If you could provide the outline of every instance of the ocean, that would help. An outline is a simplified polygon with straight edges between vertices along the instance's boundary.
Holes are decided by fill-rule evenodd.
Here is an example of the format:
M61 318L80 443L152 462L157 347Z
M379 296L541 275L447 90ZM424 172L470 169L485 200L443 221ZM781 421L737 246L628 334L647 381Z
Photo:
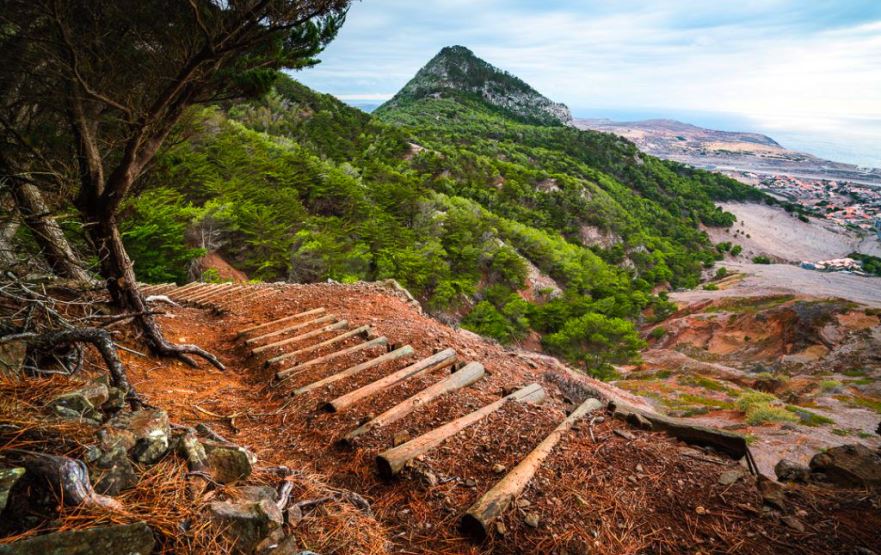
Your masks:
M717 130L761 133L770 137L786 148L811 154L831 161L848 163L866 167L881 168L881 118L808 117L753 115L731 113L668 109L605 109L586 108L572 110L576 118L603 118L621 122L655 119L673 119L701 127Z

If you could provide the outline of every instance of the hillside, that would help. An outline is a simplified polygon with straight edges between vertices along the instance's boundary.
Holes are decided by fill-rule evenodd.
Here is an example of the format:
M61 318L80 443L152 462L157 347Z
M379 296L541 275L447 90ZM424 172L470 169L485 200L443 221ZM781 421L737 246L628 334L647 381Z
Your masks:
M142 280L186 279L192 260L205 251L214 252L253 279L306 282L398 279L435 315L506 343L547 339L545 347L582 363L591 372L608 372L610 363L627 361L640 345L632 324L646 308L660 315L669 308L653 289L697 285L701 269L719 256L699 226L730 227L734 217L716 208L715 200L762 199L762 194L726 178L672 164L641 154L633 144L606 134L580 131L566 126L531 123L484 98L470 94L402 94L372 117L285 78L264 99L246 104L223 105L196 112L181 133L188 138L162 153L123 233ZM460 57L471 84L520 95L526 85L459 49L446 49L426 66L450 68ZM571 333L585 324L629 347L604 350L599 360L570 345Z

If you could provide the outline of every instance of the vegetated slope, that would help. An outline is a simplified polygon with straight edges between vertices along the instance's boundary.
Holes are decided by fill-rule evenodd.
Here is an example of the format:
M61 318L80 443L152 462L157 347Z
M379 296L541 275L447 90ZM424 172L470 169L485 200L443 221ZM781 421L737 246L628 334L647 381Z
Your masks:
M441 95L403 95L372 117L285 78L262 101L203 110L182 131L185 139L164 152L139 198L128 208L134 213L125 232L140 277L151 280L185 279L190 261L205 250L214 251L254 279L300 281L398 279L433 313L505 342L519 340L534 332L545 334L547 348L582 362L594 372L630 358L640 345L632 324L647 307L660 316L671 307L651 292L657 285L696 286L701 268L719 256L698 225L729 226L735 219L714 206L716 200L761 198L757 191L723 177L642 155L631 142L610 135L530 122L474 94L445 88ZM527 260L565 290L559 297L549 289L522 296L530 270ZM495 83L515 82L494 69L483 77Z

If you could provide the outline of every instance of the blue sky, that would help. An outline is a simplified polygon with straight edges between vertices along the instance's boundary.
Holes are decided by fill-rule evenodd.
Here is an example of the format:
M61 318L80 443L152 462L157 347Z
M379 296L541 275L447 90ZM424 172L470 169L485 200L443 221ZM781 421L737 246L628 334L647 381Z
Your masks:
M881 0L428 0L366 0L355 3L339 36L322 55L323 64L294 75L305 84L348 100L384 100L395 92L443 46L461 44L470 47L478 56L523 78L545 95L568 104L578 114L589 113L591 108L670 108L800 117L848 116L881 118Z

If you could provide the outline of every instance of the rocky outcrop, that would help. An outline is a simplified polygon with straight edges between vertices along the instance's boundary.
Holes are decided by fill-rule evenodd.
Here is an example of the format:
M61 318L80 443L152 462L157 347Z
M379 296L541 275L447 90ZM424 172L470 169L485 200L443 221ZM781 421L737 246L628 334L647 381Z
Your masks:
M834 447L814 456L810 462L813 480L825 481L837 485L847 487L865 487L876 488L881 487L881 454L875 452L860 444L853 444Z

